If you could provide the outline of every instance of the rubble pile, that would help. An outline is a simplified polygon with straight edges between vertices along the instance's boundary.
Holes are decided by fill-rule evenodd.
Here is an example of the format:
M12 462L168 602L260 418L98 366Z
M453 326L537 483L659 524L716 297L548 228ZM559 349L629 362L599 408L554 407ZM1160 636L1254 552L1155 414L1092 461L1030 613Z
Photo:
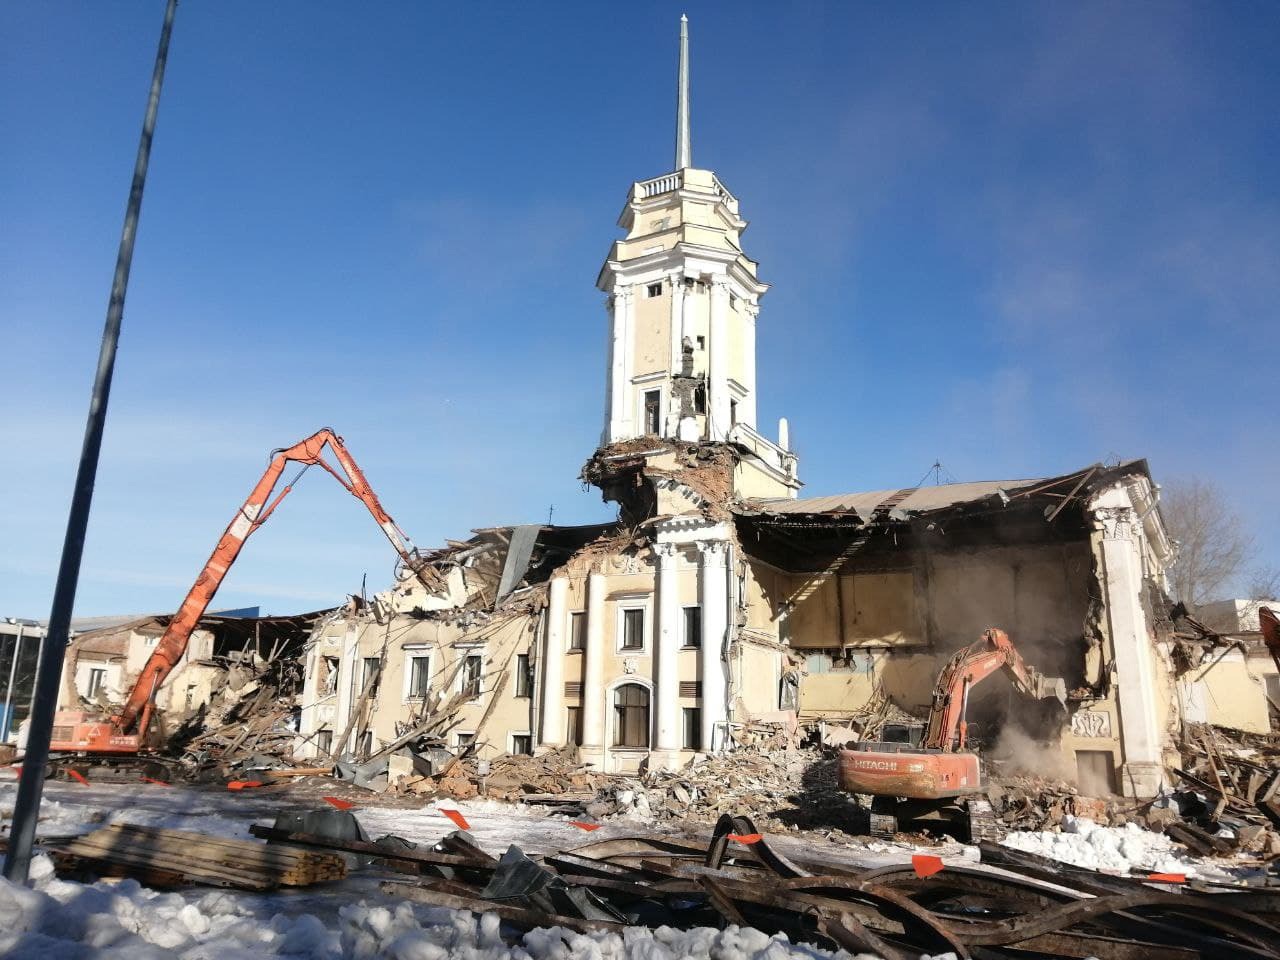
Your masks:
M1065 781L1042 777L993 773L989 778L986 796L1003 827L1008 830L1042 831L1058 827L1069 817L1083 817L1104 825L1120 826L1132 819L1124 810L1124 804L1116 798L1099 798L1083 796L1075 786Z
M302 685L302 667L295 657L278 656L266 659L247 658L229 666L208 703L201 705L185 717L169 740L169 754L182 756L193 778L213 772L226 776L235 776L254 771L291 768L298 765L293 753L297 740L295 702Z
M785 747L779 750L772 739L759 746L743 746L732 752L710 756L675 772L653 772L637 778L619 778L601 790L583 812L597 819L632 818L658 822L711 823L727 812L743 811L775 831L817 830L826 835L841 833L854 835L865 832L865 814L854 798L837 788L834 750L815 747Z
M1183 766L1175 771L1181 782L1169 796L1158 799L1147 814L1149 822L1200 855L1217 855L1239 851L1267 860L1280 856L1280 733L1256 734L1203 724L1186 724L1181 747Z
M611 779L608 775L590 772L579 760L576 747L569 746L535 756L505 754L491 761L480 761L473 758L458 758L444 766L437 775L404 778L392 787L396 792L429 796L444 796L460 800L481 796L507 801L541 805L569 812L581 812L605 783Z

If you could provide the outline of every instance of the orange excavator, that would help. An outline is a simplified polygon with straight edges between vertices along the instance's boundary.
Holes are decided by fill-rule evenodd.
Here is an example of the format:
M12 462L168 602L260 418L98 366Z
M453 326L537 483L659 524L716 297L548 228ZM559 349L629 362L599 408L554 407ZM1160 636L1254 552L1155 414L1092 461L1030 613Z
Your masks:
M972 688L997 671L1004 670L1018 692L1034 700L1056 698L1065 708L1066 688L1063 679L1046 677L1025 663L1004 631L990 627L981 639L955 653L936 681L926 730L920 745L865 740L839 752L838 779L841 790L872 796L871 825L874 834L892 834L903 824L933 825L976 841L991 833L990 805L978 795L984 791L978 754L966 750L968 732L966 714Z
M403 565L430 588L429 572L411 541L386 512L340 437L327 427L291 447L275 450L267 470L231 521L130 690L118 713L108 718L83 711L61 711L56 714L50 750L64 760L87 756L110 766L154 750L149 733L157 692L184 654L192 634L249 536L264 524L308 467L320 465L354 496L362 501L400 556ZM297 475L275 495L275 487L290 462L303 465ZM322 455L329 446L343 472L336 470Z

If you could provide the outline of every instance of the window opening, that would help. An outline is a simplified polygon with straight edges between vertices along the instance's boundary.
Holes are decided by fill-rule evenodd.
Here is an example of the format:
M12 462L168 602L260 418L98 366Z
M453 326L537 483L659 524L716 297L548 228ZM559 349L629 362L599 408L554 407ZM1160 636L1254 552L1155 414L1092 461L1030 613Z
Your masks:
M615 717L614 746L647 748L649 744L649 693L646 688L637 684L624 684L615 690L614 701Z
M624 609L623 616L623 637L621 649L626 650L638 650L644 648L644 609Z
M481 692L481 681L482 659L481 655L468 655L464 660L462 675L462 694L467 697L478 697Z
M586 617L585 612L572 612L570 616L569 651L586 651Z
M660 390L650 390L644 392L643 399L644 423L646 434L657 436L660 432Z
M531 696L532 686L532 674L529 654L517 654L516 661L515 690L515 696L521 698L527 698Z
M701 629L701 606L684 607L684 625L683 646L689 648L700 648L702 644Z
M701 735L701 707L684 707L683 711L683 734L682 745L685 750L702 750Z
M582 734L582 714L580 706L570 706L566 708L567 719L566 734L568 743L577 746L581 746L583 741Z
M409 699L425 699L429 693L430 657L420 655L410 657L410 678L408 694Z

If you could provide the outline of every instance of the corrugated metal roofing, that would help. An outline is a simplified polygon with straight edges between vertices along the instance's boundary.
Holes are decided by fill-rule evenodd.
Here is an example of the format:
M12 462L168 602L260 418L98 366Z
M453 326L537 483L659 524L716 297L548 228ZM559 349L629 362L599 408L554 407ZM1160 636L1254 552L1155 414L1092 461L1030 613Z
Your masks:
M981 501L998 495L1000 490L1009 495L1032 488L1067 482L1082 477L1096 469L1098 473L1093 475L1093 482L1104 476L1112 477L1137 472L1148 475L1146 460L1132 459L1108 468L1098 466L1054 477L957 483L923 487L852 493L801 499L761 499L749 501L742 513L821 515L853 514L865 522L878 512L895 510L907 513L922 513Z
M907 512L924 512L980 500L996 495L999 490L1011 493L1047 482L1044 478L1006 481L986 481L950 484L925 487L875 491L800 499L777 499L752 501L751 506L763 513L778 514L855 514L866 521L878 510L895 509Z

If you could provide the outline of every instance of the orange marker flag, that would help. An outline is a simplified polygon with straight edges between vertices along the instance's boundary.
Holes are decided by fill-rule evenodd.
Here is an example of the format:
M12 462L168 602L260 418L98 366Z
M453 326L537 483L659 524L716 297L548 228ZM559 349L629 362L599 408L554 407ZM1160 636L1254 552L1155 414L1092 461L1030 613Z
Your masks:
M167 787L172 785L164 781L144 776L140 776L140 781L156 785L166 786Z
M228 789L238 791L250 788L255 788L263 786L263 782L259 781L231 781L226 784Z
M752 845L758 843L763 839L763 835L758 833L748 834L731 834L727 835L729 839L747 845Z
M593 831L598 829L603 825L599 824L594 824L576 820L571 820L570 824L580 829L587 831Z
M1176 883L1178 884L1187 882L1185 874L1163 873L1151 873L1147 879L1151 881L1167 883Z
M84 776L74 769L67 769L68 775L84 785L89 786L89 781Z
M453 809L449 809L441 808L439 812L450 819L462 830L470 830L470 825L460 811Z
M350 810L355 808L355 804L349 801L337 797L329 796L325 796L321 798L334 807L340 810Z
M912 856L912 865L917 877L924 878L937 873L945 867L941 858L937 856L917 854Z

